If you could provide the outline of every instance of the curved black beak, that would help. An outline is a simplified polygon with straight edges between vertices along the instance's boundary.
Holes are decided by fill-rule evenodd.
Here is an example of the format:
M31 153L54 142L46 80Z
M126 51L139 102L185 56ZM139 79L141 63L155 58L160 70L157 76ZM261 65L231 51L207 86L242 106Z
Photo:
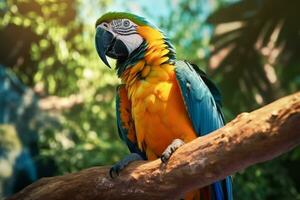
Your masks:
M129 52L125 44L120 40L115 37L111 32L100 27L96 27L96 35L95 39L96 47L98 54L100 58L107 66L111 68L107 60L106 55L112 58L120 60L123 60L127 58L129 54Z
M100 58L107 66L111 68L107 60L106 55L106 54L108 50L111 45L111 44L114 39L114 38L113 34L106 30L100 27L97 27L96 32L95 41L96 45L96 49L98 54Z

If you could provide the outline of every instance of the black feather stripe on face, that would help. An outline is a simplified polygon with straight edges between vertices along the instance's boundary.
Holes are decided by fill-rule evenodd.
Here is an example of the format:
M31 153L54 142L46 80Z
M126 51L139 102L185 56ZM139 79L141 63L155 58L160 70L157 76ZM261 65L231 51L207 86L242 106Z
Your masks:
M117 34L124 35L128 35L136 33L137 24L136 26L134 23L127 19L116 19L118 20L114 20L110 23L112 27L112 30ZM129 25L125 26L125 22L129 23Z

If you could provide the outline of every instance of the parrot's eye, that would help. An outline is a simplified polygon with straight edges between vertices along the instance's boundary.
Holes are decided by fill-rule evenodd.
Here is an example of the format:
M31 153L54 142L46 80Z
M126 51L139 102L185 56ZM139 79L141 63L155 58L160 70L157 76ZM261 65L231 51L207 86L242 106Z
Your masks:
M129 27L130 23L130 21L128 20L124 20L123 23L124 28L125 27Z
M108 28L108 24L104 22L103 25L105 28Z

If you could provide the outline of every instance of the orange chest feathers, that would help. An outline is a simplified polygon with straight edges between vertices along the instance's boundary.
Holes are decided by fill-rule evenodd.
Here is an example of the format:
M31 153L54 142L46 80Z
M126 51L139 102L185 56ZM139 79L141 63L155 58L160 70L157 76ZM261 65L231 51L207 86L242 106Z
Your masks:
M141 150L145 151L149 160L155 159L160 156L165 149L174 139L179 138L186 142L190 141L196 138L196 135L192 127L192 125L187 113L176 78L174 70L174 66L167 64L162 66L152 66L150 69L144 68L148 71L142 73L146 74L143 79L133 81L127 88L128 96L131 101L131 112L134 123L137 143Z

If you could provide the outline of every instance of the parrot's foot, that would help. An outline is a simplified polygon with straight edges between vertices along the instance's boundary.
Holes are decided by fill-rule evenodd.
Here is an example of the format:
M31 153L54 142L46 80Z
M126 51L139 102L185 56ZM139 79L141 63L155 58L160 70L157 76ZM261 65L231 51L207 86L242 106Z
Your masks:
M162 162L165 163L168 161L171 156L177 149L183 145L184 145L184 142L180 139L175 139L165 150L162 154L161 159Z
M140 160L144 160L139 154L135 153L132 153L128 155L124 158L112 166L109 172L111 178L115 178L115 177L119 176L120 171L130 164L132 162Z

